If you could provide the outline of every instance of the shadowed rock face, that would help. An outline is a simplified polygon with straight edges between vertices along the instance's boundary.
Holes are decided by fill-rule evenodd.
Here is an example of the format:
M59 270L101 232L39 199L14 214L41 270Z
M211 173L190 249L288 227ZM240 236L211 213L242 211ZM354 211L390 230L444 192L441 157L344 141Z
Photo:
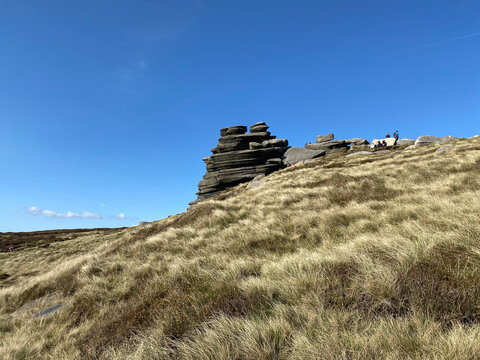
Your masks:
M228 188L251 180L260 175L266 175L274 171L278 170L283 166L282 159L285 152L288 147L288 141L284 139L277 139L267 131L269 127L264 122L260 122L250 126L250 133L246 133L248 127L244 126L236 126L225 128L220 130L221 137L217 146L210 151L214 154L203 159L206 164L207 172L199 183L198 201L205 200L218 194L222 191Z

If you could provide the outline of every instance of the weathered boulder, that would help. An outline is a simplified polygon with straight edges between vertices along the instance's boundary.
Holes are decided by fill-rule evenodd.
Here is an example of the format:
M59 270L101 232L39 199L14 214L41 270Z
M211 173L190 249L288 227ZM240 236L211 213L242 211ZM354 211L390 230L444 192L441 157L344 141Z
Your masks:
M305 149L312 150L325 150L339 148L347 147L350 145L344 140L335 140L331 141L327 141L319 143L309 144L305 145Z
M458 137L450 136L446 136L442 138L445 140L443 141L449 141L464 140L467 138L463 137Z
M273 139L269 140L266 140L262 142L262 147L265 148L277 147L284 148L288 146L288 141L285 139Z
M446 146L442 146L438 148L435 152L438 153L446 151L454 148L454 146L444 145Z
M265 122L258 122L250 127L250 132L253 133L261 132L265 132L268 130L269 126L266 125Z
M329 141L334 140L334 135L332 132L331 134L323 135L318 135L316 139L317 144L318 143L321 143Z
M444 142L445 140L441 137L426 135L424 136L419 136L415 142L415 145L418 146L430 145L431 144L440 142Z
M348 143L352 146L357 146L368 145L369 143L366 139L360 138L352 138L354 139L349 139L344 141Z
M359 144L364 144L364 139L359 138L347 140L333 140L335 135L331 134L326 135L319 135L317 138L317 142L313 144L306 144L304 149L311 150L325 150L326 154L347 152L350 148L352 142Z
M230 127L224 128L220 130L220 133L222 137L229 135L243 134L246 133L247 129L247 127L245 126L234 126Z
M254 142L250 142L249 144L249 148L252 150L258 149L262 148L262 143Z
M247 184L246 189L257 188L263 186L266 182L262 180L265 176L265 175L261 174L263 175L259 175L252 180L252 181Z
M366 149L369 143L368 141L362 138L356 138L344 140L334 140L334 134L328 134L326 135L321 135L317 136L316 143L312 144L305 144L305 149L310 150L324 150L326 153L326 155L334 153L343 153L354 148L357 150Z
M249 145L250 150L252 150L264 148L281 147L283 148L288 146L288 141L285 139L269 139L271 140L266 140L261 143L255 142L250 142Z
M407 147L403 150L412 150L416 149L416 146L415 145L411 145Z
M212 149L213 155L202 159L206 164L207 172L199 183L198 200L202 200L212 197L229 188L243 182L250 181L260 175L266 175L283 167L282 158L288 146L288 141L285 139L277 139L268 132L268 127L264 122L254 124L250 127L251 133L246 133L247 126L236 126L225 128L220 131L221 137L216 148Z
M396 139L394 138L385 138L383 139L376 139L372 140L372 144L375 146L377 146L385 141L387 145L385 146L390 147L396 145Z
M326 155L326 150L310 150L298 147L290 147L284 154L283 159L283 163L287 166L298 163L301 161L305 161L315 159Z
M396 145L404 146L407 145L411 145L415 144L415 140L411 139L409 139L403 138L405 139L401 139L397 140Z
M243 150L214 154L206 159L206 165L207 171L215 171L246 166L253 165L260 165L265 164L268 159L275 158L281 158L286 150L281 147L273 147L271 148L264 148L252 150Z
M428 145L438 143L446 142L450 141L461 140L465 138L462 138L450 136L441 137L426 135L427 136L422 136L418 137L415 143L415 145L420 146Z
M258 133L239 134L231 135L226 135L220 138L217 147L211 150L214 153L218 153L229 152L239 150L245 150L249 149L249 144L252 142L256 142L261 143L266 140L273 139L275 138L275 136L271 136L269 132L260 132Z

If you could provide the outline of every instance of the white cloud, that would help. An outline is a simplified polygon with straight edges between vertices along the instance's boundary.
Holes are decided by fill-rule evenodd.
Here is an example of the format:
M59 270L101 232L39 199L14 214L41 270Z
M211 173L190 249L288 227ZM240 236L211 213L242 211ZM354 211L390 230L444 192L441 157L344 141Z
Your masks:
M41 214L41 210L34 206L30 206L32 207L29 207L28 212L32 215L37 215Z
M102 216L100 214L94 213L93 213L86 211L87 212L83 212L81 215L82 218L91 219L102 219Z
M44 210L37 208L39 207L32 206L28 208L28 212L32 215L43 215L49 218L72 218L95 219L103 219L103 216L99 214L86 211L81 214L76 213L69 211L65 213L58 213L54 211L46 209Z
M59 213L58 215L56 212L49 210L42 210L41 213L46 216L50 218L54 218L59 217ZM67 216L66 216L64 217L69 217Z
M54 211L46 209L41 209L35 206L30 206L27 210L29 214L35 216L42 215L48 218L67 218L90 219L102 219L106 218L106 219L129 220L136 220L136 217L127 217L125 213L121 212L116 215L112 216L105 216L105 217L100 214L87 211L81 213L77 213L70 211L65 212L67 213L58 213Z

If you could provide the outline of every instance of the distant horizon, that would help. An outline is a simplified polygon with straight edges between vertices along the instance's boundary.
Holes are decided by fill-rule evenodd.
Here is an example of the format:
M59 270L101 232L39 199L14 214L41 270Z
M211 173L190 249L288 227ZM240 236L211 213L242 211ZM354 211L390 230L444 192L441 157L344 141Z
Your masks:
M32 215L42 215L47 218L67 218L76 219L87 218L101 220L105 217L103 216L95 216L98 214L92 214L88 212L83 212L92 215L90 216L82 216L82 214L77 214L73 213L74 216L67 216L70 214L58 214L52 210L47 209L41 210L34 206L23 209ZM15 232L29 232L62 230L101 229L110 229L125 228L131 226L135 226L144 221L138 218L133 220L137 222L132 225L123 225L119 224L118 226L95 226L94 222L89 225L81 227L76 227L73 223L72 227L58 228L51 228L13 231L2 231L0 227L0 233ZM399 136L401 140L406 138L416 140L419 136L423 136L427 135L443 137L446 136L454 136L450 134L446 135L442 134L422 134L412 138ZM185 209L173 214L173 213L157 219L152 219L145 222L149 222L158 220L186 211L189 206L187 202ZM342 140L349 139L354 137L347 138L343 137L341 138L335 135L335 132L330 132L334 134L336 140ZM195 199L195 194L199 189L195 187L192 193L192 199L191 201ZM316 136L328 134L326 133L322 134L317 134L312 137L314 139L307 142L315 143ZM477 135L477 133L470 136L462 136L458 135L454 137L472 138ZM120 215L124 214L118 214L114 216L110 216L110 218L124 219ZM289 145L289 147L296 146L301 147L305 144ZM375 138L364 138L370 142ZM208 150L209 155L205 155L209 157L212 153ZM376 139L383 138L383 136L380 136ZM240 126L245 124L236 124ZM389 133L393 133L393 131L389 131ZM251 124L245 126L249 127ZM212 145L213 148L216 145ZM42 214L42 211L46 213ZM68 210L67 213L71 213ZM236 126L234 125L228 125L231 126Z
M279 1L228 3L216 0L153 1L149 0L87 1L67 4L58 0L5 2L0 13L0 41L3 49L0 58L0 164L0 232L36 231L62 229L126 227L180 213L194 200L198 184L206 170L202 160L216 144L221 128L265 121L276 138L287 138L291 146L303 146L321 134L334 133L337 140L361 137L370 141L398 129L401 137L414 139L422 135L469 137L479 134L480 56L480 3L468 0L460 4L444 1L387 3L377 0L360 2L341 0L334 3Z
M168 217L169 216L177 215L183 211L179 211L178 213L168 215L164 217L147 221L137 219L137 223L132 225L126 226L109 226L103 227L95 226L92 223L91 226L81 227L69 227L63 228L31 230L23 231L0 231L0 233L17 232L31 232L52 231L73 230L96 229L114 229L125 228L138 225L143 222L148 222L160 220ZM400 139L408 139L415 140L421 136L439 136L435 134L424 134L413 138L400 137ZM52 217L69 218L86 218L81 216L81 214L74 214L75 216L54 216ZM53 216L49 216L49 213L53 213L53 211L45 209L46 214L42 214L48 218ZM476 134L471 136L466 137L462 136L458 136L456 137L469 139L480 135ZM347 138L337 138L335 135L335 139L340 140L347 140ZM32 211L32 207L24 210L31 213ZM447 137L452 135L441 135L438 137ZM97 218L95 216L91 216L92 220ZM196 188L193 197L198 190L199 189ZM185 212L188 207L188 203L185 209ZM43 215L39 213L33 215ZM365 139L371 143L371 140ZM311 143L315 143L315 141L311 141ZM378 137L379 140L383 137ZM40 210L33 206L38 211ZM317 134L320 135L326 135L324 134ZM290 144L289 147L293 147ZM98 220L100 220L104 217L102 217Z

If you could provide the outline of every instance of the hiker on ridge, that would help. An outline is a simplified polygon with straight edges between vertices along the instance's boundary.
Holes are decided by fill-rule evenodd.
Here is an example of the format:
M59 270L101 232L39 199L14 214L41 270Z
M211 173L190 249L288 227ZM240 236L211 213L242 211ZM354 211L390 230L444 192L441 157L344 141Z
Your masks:
M399 133L397 129L395 133L394 131L393 137L397 140L399 139Z
M385 137L386 138L390 138L391 137L389 133L387 133Z

